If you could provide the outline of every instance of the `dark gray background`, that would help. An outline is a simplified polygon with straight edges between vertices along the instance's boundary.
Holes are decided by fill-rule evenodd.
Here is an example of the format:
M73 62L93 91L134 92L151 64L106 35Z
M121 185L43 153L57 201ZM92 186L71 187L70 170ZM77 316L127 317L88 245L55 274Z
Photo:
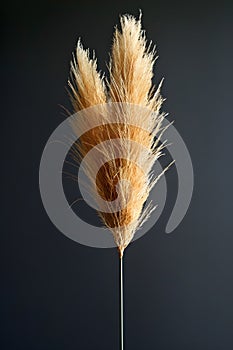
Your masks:
M49 135L63 119L59 103L70 108L65 89L71 56L78 36L83 38L84 45L96 50L100 68L104 69L111 43L111 35L120 13L138 14L138 7L143 10L143 22L148 38L157 43L159 56L155 71L155 84L165 75L163 95L168 97L163 109L169 112L188 147L193 161L195 177L195 190L189 211L180 226L169 236L163 232L176 195L177 183L175 168L167 174L169 195L165 211L156 226L147 234L127 249L125 259L125 310L126 350L145 349L172 350L231 350L233 346L233 295L232 154L232 132L233 126L232 105L233 1L130 1L106 2L86 0L77 1L8 1L3 4L3 37L1 59L2 80L1 129L1 182L2 186L1 233L1 334L0 349L5 350L37 350L118 349L118 260L116 249L95 249L79 245L58 232L47 216L41 202L38 185L38 170L41 153Z

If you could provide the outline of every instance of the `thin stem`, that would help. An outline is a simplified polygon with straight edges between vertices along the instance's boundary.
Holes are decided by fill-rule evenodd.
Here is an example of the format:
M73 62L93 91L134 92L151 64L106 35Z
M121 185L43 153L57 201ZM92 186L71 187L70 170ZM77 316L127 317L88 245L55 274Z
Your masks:
M124 350L124 298L123 293L124 289L123 280L123 256L120 256L120 350Z

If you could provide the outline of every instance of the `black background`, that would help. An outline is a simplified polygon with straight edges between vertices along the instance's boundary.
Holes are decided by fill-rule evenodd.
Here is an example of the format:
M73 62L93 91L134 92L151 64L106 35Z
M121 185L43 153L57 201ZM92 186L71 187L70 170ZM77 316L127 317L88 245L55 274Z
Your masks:
M137 15L140 7L143 12L143 25L147 32L147 37L158 45L159 58L155 68L155 84L165 75L163 94L167 99L164 107L185 141L192 158L195 177L195 188L191 205L182 223L172 234L166 235L164 231L177 191L176 168L168 172L169 198L161 219L151 231L131 245L125 254L125 309L126 349L229 350L233 349L233 298L232 145L233 118L232 114L233 14L233 1L128 1L108 2L85 0L77 1L8 1L3 4L3 41L1 47L2 94L1 115L1 182L2 186L1 231L1 334L0 349L5 350L34 350L118 349L118 261L116 249L96 249L80 245L68 239L53 226L44 209L39 195L38 172L41 154L48 137L64 118L59 104L70 107L65 89L69 70L69 62L78 37L81 36L85 46L96 50L100 68L105 69L114 25L118 23L118 15L126 12Z

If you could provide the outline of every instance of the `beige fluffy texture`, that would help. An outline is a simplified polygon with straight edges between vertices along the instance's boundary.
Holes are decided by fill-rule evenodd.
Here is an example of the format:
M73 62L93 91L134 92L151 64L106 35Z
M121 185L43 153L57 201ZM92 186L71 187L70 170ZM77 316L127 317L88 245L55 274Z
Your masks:
M152 110L158 110L162 103L162 98L157 94L153 94L155 88L152 86L153 66L156 58L155 55L155 48L150 50L151 44L147 49L147 43L145 35L141 27L141 20L137 21L133 16L123 16L121 19L121 24L122 32L117 29L116 28L112 49L110 64L110 85L109 83L111 101L120 102L132 103L150 108Z
M156 177L153 173L152 168L154 163L161 155L164 144L159 146L159 140L164 130L162 126L164 115L159 112L163 100L160 94L160 85L156 91L152 85L153 69L155 58L155 50L150 48L147 44L145 34L141 28L141 17L138 21L133 16L126 15L121 17L121 31L116 29L114 36L109 67L110 81L105 85L103 79L97 69L96 60L89 57L89 52L84 50L79 41L77 46L76 55L71 64L71 79L69 83L71 91L71 99L75 113L95 105L96 118L103 114L103 124L92 128L83 134L76 144L77 154L83 158L95 147L98 155L88 160L86 167L86 174L93 185L89 189L98 205L98 195L107 203L108 212L97 210L105 226L109 228L113 235L121 256L136 232L148 217L153 209L150 203L147 207L143 209L151 189L162 174ZM104 115L103 109L106 102L113 105L114 113ZM120 210L111 212L112 204L117 198L121 200ZM82 127L78 117L73 125L74 131ZM98 166L97 158L107 159L96 173ZM120 155L116 156L116 144L114 140L118 140L118 151L120 148ZM105 141L109 141L105 147L100 145ZM86 121L88 124L88 112L86 112ZM98 106L102 106L98 113Z
M94 58L90 60L89 50L84 50L79 40L76 50L76 58L75 55L71 64L71 82L69 79L68 84L71 90L70 96L75 111L87 108L93 105L102 104L106 102L106 98L105 87L103 80L97 70L97 60Z

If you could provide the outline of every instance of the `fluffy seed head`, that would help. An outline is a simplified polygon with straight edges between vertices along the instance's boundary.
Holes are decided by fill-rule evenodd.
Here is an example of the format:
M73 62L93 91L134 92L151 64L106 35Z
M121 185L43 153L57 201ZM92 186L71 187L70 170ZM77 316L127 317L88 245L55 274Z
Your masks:
M95 201L100 204L100 198L105 201L108 210L103 211L100 206L98 213L106 227L110 228L121 256L133 237L136 231L148 217L153 209L150 204L145 208L145 203L149 195L150 190L157 180L154 175L152 168L154 163L161 155L161 151L164 145L159 145L159 135L163 132L162 123L164 115L159 112L163 100L160 94L160 84L156 92L152 84L153 68L155 60L155 50L148 46L145 35L141 27L141 18L138 20L131 16L125 15L120 18L121 30L115 29L109 67L110 78L106 87L103 79L97 69L97 62L95 58L91 59L88 50L84 50L79 40L77 47L76 54L71 63L71 78L69 82L73 107L75 112L82 110L87 113L82 125L77 116L73 125L74 131L84 127L83 123L88 123L88 107L92 107L92 111L99 120L98 126L85 128L86 132L82 134L76 145L76 150L81 160L85 158L92 149L96 150L95 156L89 157L85 165L85 172L92 185L89 189ZM120 208L114 210L113 205L117 199L120 200ZM111 104L111 114L107 108L103 107ZM102 158L101 166L99 162Z

